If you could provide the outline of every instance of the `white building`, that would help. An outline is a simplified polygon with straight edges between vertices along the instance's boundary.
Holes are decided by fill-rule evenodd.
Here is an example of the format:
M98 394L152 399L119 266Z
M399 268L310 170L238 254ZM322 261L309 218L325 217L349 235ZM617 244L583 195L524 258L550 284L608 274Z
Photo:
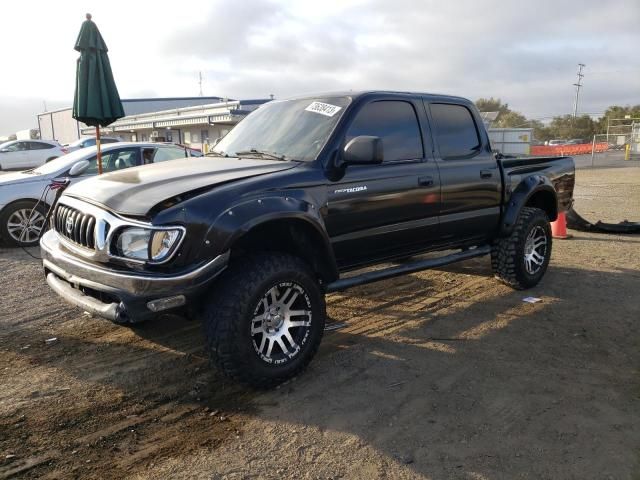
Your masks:
M126 117L101 130L101 134L121 137L124 141L163 141L187 144L200 149L207 139L211 142L222 136L251 111L270 100L266 99L250 100L229 100L218 97L173 97L167 98L124 99L122 103ZM38 124L41 139L56 140L64 145L86 136L95 136L95 129L73 119L71 107L38 114Z

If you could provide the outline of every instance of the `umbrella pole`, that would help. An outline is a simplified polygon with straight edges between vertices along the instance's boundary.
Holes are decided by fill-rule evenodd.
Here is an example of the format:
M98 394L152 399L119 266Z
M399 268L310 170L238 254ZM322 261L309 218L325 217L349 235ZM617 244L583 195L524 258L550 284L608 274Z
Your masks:
M102 154L101 150L100 133L100 127L96 125L96 139L97 153L97 157L98 173L99 175L103 173L102 164Z

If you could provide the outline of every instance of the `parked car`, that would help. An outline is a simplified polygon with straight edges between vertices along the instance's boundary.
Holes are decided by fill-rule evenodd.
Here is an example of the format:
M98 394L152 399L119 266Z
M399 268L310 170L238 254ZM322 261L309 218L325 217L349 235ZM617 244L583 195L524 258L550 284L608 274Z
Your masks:
M0 170L17 170L37 167L67 153L67 151L58 143L54 141L40 140L16 140L0 144Z
M78 140L69 144L65 144L64 147L70 152L80 149L89 147L96 146L96 137L86 137ZM101 145L105 145L111 143L115 143L123 141L117 137L101 137Z
M575 138L577 139L571 139L566 142L566 145L576 145L590 143L592 142L586 141L583 139Z
M187 315L200 315L205 323L208 351L215 365L230 377L256 387L272 387L300 373L316 353L325 328L325 293L489 254L495 276L514 289L526 289L540 282L550 261L552 242L550 223L571 206L575 171L572 157L495 158L483 122L473 102L458 97L413 93L377 92L347 93L269 102L251 113L214 147L213 154L192 162L182 160L105 175L74 184L60 197L50 229L40 241L47 284L66 301L117 323L135 323L167 311L182 309ZM354 274L352 270L397 260L402 263ZM455 249L454 253L406 260L413 255Z
M558 139L552 139L554 140L549 140L547 143L548 146L559 146L567 144L567 142L566 140Z
M14 246L33 246L37 244L47 211L54 197L53 193L49 194L32 214L32 210L45 188L53 179L66 176L73 165L80 161L88 161L90 165L82 176L72 179L73 183L84 178L97 174L96 147L88 147L51 161L35 169L0 175L0 237L7 243ZM191 156L188 150L180 147L147 143L117 143L103 146L103 172L118 170L148 163L154 163Z

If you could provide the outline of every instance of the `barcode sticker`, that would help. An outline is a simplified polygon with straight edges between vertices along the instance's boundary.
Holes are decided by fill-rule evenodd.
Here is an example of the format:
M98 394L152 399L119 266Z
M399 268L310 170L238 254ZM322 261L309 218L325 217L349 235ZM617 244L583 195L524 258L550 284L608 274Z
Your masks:
M324 115L330 117L334 116L337 112L341 110L342 107L320 102L313 102L304 110Z

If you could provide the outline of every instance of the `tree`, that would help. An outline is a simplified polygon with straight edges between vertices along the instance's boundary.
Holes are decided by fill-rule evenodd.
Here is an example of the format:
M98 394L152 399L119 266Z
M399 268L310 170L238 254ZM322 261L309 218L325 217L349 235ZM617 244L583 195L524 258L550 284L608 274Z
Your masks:
M488 99L482 98L478 99L475 103L478 109L482 112L499 112L498 116L491 126L495 128L503 128L524 127L528 127L528 121L525 116L518 112L512 111L507 103L502 103L501 99L495 99L492 97Z
M587 140L592 138L597 129L597 125L589 115L583 115L575 118L571 115L567 114L568 115L554 117L553 119L547 128L549 133L555 138L566 139L578 138Z
M632 118L640 118L640 105L630 106L619 106L615 105L607 108L603 116L598 119L597 124L597 133L607 133L608 120L623 119L628 115Z

